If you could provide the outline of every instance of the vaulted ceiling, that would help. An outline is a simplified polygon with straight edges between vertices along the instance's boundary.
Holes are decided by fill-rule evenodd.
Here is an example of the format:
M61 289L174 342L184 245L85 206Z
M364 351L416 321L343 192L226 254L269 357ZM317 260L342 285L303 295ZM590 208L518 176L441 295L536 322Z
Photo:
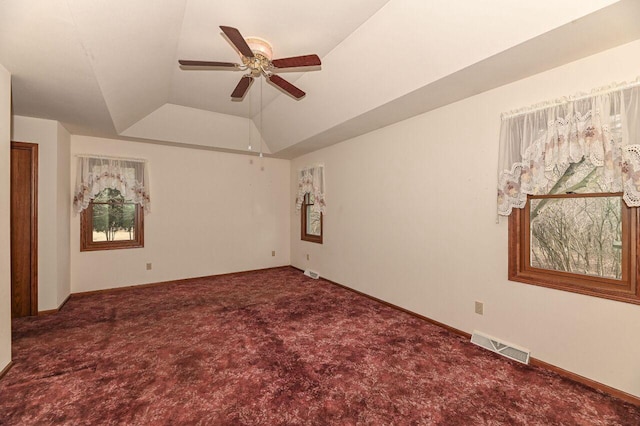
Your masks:
M291 158L591 54L640 38L640 0L539 0L535 2L506 0L473 1L467 0L270 0L0 0L0 61L12 74L13 114L58 120L72 133L240 152L246 152L250 142L257 150L261 133L264 152L285 158ZM230 94L243 73L226 70L181 70L178 58L239 62L239 57L219 28L220 24L238 28L245 37L258 36L273 44L275 58L315 53L323 60L321 70L281 74L308 94L297 101L259 79L242 102L231 101Z

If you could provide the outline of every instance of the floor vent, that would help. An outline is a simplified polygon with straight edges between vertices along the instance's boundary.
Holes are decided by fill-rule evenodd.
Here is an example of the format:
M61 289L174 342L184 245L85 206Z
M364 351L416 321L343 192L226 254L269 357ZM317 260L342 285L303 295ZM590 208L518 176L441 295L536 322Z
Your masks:
M485 348L493 352L497 353L506 357L525 364L529 363L530 352L528 349L522 348L512 344L504 342L487 335L474 331L471 338L471 342L477 345Z
M309 277L314 279L318 279L320 276L318 272L312 271L307 269L307 270L304 271L304 275L308 276Z

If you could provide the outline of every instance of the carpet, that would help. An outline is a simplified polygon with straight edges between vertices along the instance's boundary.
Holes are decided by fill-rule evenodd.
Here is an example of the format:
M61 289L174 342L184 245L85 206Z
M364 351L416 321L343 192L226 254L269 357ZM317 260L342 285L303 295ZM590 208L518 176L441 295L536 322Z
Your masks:
M59 313L13 320L13 367L0 382L0 425L74 424L80 425L448 425L640 425L640 409L545 370L515 363L473 345L458 335L327 282L308 278L293 267L182 281L159 286L72 297Z

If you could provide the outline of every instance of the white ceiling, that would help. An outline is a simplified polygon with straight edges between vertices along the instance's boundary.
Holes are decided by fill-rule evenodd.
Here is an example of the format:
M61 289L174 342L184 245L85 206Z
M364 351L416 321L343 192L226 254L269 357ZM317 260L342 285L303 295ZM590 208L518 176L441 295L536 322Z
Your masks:
M321 1L253 0L0 0L0 62L12 73L14 114L58 120L72 133L244 152L250 141L255 148L261 131L264 151L280 157L290 158L564 63L640 38L640 27L634 17L640 16L640 0L539 0L535 2L506 0L325 0ZM238 28L245 37L259 36L272 42L275 58L317 53L323 61L321 69L305 73L293 72L282 75L308 93L298 101L257 80L243 102L230 101L230 94L243 73L230 70L180 70L177 59L189 59L239 62L239 57L219 29L220 24ZM261 91L263 115L261 124L259 111Z

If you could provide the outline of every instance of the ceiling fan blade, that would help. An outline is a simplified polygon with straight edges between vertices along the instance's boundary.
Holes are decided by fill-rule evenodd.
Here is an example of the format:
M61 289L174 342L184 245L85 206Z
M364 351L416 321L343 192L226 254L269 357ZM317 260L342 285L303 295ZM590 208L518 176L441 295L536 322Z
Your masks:
M178 60L179 64L185 66L189 66L212 67L221 67L236 68L240 66L239 64L227 62L208 61L188 60Z
M305 96L305 92L295 86L276 74L273 74L268 77L269 81L281 88L285 91L293 96L294 98L299 99Z
M311 66L320 66L321 62L320 58L315 54L307 55L272 60L273 67L280 68L306 67Z
M242 55L248 58L253 58L254 56L253 52L241 34L236 28L225 26L220 26L220 28Z
M235 88L231 95L232 98L237 99L242 99L245 95L249 88L253 82L253 77L246 75L241 78L241 79Z

